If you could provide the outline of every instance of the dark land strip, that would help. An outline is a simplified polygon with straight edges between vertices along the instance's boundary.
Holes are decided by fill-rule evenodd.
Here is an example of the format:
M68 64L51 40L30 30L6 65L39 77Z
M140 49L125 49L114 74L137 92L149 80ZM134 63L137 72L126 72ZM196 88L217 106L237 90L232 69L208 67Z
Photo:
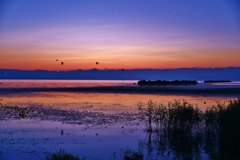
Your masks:
M21 93L36 92L69 92L90 93L116 93L137 94L155 94L174 95L198 95L227 96L235 96L240 97L240 87L215 87L191 87L185 86L187 87L167 86L135 86L103 86L101 87L78 87L50 88L0 88L0 95L15 94Z

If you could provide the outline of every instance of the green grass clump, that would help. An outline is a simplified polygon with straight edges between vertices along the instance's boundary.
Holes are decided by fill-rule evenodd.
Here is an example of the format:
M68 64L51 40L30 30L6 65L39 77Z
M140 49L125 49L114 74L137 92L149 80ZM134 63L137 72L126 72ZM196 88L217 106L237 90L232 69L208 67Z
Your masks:
M79 157L72 154L68 153L65 151L61 149L59 149L61 150L56 153L50 154L47 155L45 160L86 160L85 156L84 158L79 158Z

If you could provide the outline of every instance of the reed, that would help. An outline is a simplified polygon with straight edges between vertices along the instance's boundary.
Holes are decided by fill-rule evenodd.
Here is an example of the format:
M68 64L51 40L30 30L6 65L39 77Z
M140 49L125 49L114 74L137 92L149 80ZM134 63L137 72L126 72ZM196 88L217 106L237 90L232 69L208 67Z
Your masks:
M65 151L61 149L59 151L55 153L49 154L46 156L45 160L86 160L86 159L85 157L81 158L80 158L77 156L70 153L68 153Z
M113 154L113 159L116 160L144 160L144 157L142 152L130 150L131 149L127 149L125 150L121 150L118 156L115 151Z
M195 127L199 125L201 125L202 121L203 114L201 110L196 106L195 107L191 104L184 100L180 101L181 100L174 100L173 102L169 102L167 106L166 105L149 100L146 107L145 108L143 103L138 103L138 107L139 111L140 119L145 121L147 131L159 131L163 129L170 128L178 129L179 128L183 129L187 131L191 131ZM155 126L155 128L152 127Z
M144 108L144 104L142 103L138 103L138 106L140 117L143 121L144 119L146 123L144 124L146 124L146 128L150 133L153 129L152 124L155 119L154 112L156 107L156 103L154 103L151 99L148 103L146 108Z
M208 155L208 159L240 159L240 99L237 100L231 100L227 103L219 103L215 106L208 108L205 112L201 111L198 107L191 104L184 100L174 100L166 105L150 100L145 107L142 102L139 106L139 112L140 118L146 122L146 128L145 130L148 138L140 143L145 145L149 156L155 148L157 155L164 157L172 156L176 159L201 159L201 153L205 153Z

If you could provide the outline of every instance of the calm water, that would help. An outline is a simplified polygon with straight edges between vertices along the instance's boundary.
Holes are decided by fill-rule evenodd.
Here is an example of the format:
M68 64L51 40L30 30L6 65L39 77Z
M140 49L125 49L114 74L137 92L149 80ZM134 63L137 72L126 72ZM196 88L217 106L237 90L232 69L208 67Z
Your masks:
M134 86L134 83L137 83L137 80L0 80L0 84L1 82L0 88L47 88L70 87L88 87L107 86Z
M188 95L172 95L115 93L99 93L55 92L20 92L18 93L0 93L0 99L1 106L0 137L1 144L0 149L0 159L9 160L18 157L18 159L42 159L47 153L56 151L62 148L72 153L88 156L91 159L111 159L113 152L119 153L121 149L128 149L137 150L139 146L138 141L145 139L146 134L143 131L144 125L139 121L137 103L142 102L146 104L149 100L157 101L165 104L176 99L184 99L203 110L216 104L216 102L223 102L233 98L239 98L235 95L223 96L200 95L196 96ZM123 86L135 86L136 81L76 81L30 80L0 80L0 92L2 88L18 88L67 87ZM4 106L15 106L27 108L32 113L26 118L19 119L15 117L13 113L6 114L6 110L3 110ZM210 85L199 84L198 87L207 87ZM238 82L234 82L231 86L238 86ZM61 135L61 130L64 130L64 135ZM209 86L219 86L213 84Z

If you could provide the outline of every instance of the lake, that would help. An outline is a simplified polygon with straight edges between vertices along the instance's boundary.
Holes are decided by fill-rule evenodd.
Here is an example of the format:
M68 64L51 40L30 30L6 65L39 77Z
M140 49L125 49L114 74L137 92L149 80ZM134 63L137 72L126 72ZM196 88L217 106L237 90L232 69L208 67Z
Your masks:
M0 101L1 105L0 132L0 159L8 160L15 159L43 159L48 153L52 153L62 149L80 156L87 156L87 159L96 159L103 160L113 158L113 153L120 154L121 150L129 149L138 151L140 141L146 139L146 134L144 131L144 123L139 119L138 110L139 101L145 104L150 100L156 101L166 105L171 101L184 99L188 102L198 106L202 111L220 102L226 102L230 99L235 99L240 97L239 91L240 85L239 81L225 84L205 84L201 83L195 86L168 86L157 88L159 92L151 91L152 89L142 87L141 90L135 90L140 87L136 85L137 81L123 80L116 81L66 80L0 80ZM162 156L160 156L152 155L156 160ZM208 93L208 88L215 91ZM216 93L220 88L222 93ZM143 91L148 89L148 93ZM235 92L228 92L233 90ZM203 157L207 155L202 154ZM196 91L203 90L200 92Z

